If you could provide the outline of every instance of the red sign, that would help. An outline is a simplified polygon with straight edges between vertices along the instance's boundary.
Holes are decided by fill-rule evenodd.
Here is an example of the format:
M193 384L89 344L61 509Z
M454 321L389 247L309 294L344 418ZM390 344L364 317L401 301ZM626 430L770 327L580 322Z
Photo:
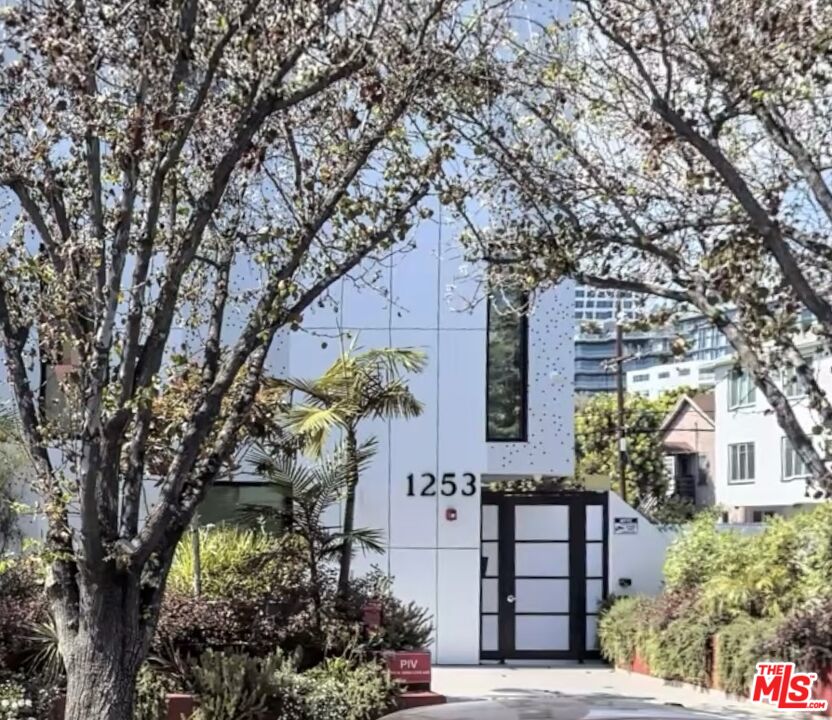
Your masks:
M782 710L805 711L825 711L827 707L827 701L814 699L812 695L812 687L817 680L817 675L813 673L803 673L797 672L794 663L778 663L758 663L752 686L751 697L752 702L767 702Z
M431 656L429 651L402 651L385 653L385 660L392 678L408 685L419 685L430 686L431 678Z

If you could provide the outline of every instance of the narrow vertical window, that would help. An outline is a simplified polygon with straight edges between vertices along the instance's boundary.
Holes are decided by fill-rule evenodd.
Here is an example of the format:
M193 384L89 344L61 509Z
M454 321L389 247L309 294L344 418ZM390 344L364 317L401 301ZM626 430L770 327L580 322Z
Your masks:
M528 340L527 299L523 294L506 291L498 291L489 299L487 324L486 389L486 437L487 441L523 441L527 440Z

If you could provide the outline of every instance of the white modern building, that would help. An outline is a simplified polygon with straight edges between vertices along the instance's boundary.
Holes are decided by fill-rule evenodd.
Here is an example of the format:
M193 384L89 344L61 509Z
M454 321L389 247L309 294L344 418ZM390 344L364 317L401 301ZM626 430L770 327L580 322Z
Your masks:
M787 515L815 502L805 482L808 474L804 465L785 436L767 402L745 373L736 371L732 359L726 358L713 364L715 376L715 424L716 428L714 470L715 501L725 509L726 520L733 522L760 522L772 514ZM816 424L800 383L788 376L783 376L781 385L803 427L808 431ZM832 358L817 355L811 343L802 350L807 356L811 356L819 384L828 393L832 393Z
M490 305L474 272L465 268L460 252L439 222L417 227L415 248L368 267L333 289L331 301L306 314L300 330L282 334L270 357L268 371L275 376L314 378L332 364L342 337L351 336L361 348L417 346L427 354L428 368L407 380L425 409L416 419L367 422L360 432L378 439L378 452L358 485L356 525L380 530L386 539L384 554L356 558L353 572L360 574L377 565L394 578L394 590L404 601L415 601L431 613L434 625L433 658L439 664L474 664L487 660L583 658L595 653L598 605L608 593L657 593L661 586L663 557L672 536L661 532L611 492L516 495L495 492L493 483L501 479L570 476L573 472L574 286L568 281L536 298L528 318L502 312L499 298ZM269 489L247 476L213 486L200 512L203 520L230 514L238 503L269 503ZM44 527L36 523L28 530L37 535Z
M572 475L574 458L572 368L574 361L573 285L567 282L537 297L530 317L521 320L486 301L450 238L443 237L441 227L420 228L417 249L393 258L376 288L359 288L347 279L337 291L338 308L321 309L305 319L303 332L289 334L276 354L272 371L313 378L333 360L339 332L357 336L361 347L412 346L425 350L429 367L409 380L411 389L426 407L418 419L375 422L362 431L379 439L380 452L358 486L357 525L381 529L388 541L385 555L356 558L356 573L378 564L394 577L396 593L429 609L435 622L434 660L442 664L470 664L489 659L543 659L584 657L595 649L598 604L608 592L656 592L660 588L663 557L669 539L611 493L582 493L552 497L513 497L490 492L491 482L506 478Z
M629 370L626 374L626 390L630 392L652 398L656 398L665 392L682 387L689 387L695 390L703 390L713 386L714 382L713 363L696 360L689 360L675 363L667 363L639 369Z

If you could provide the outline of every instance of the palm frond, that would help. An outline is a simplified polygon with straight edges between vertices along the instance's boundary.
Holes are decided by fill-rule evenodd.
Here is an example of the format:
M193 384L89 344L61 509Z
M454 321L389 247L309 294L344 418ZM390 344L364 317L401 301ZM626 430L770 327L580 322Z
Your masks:
M344 408L336 404L332 407L322 408L304 405L297 406L289 413L288 424L290 429L295 433L303 437L305 448L314 455L320 456L327 439L333 430L344 427L348 419L344 412Z
M264 476L272 483L289 490L294 494L303 492L316 481L314 468L310 468L295 458L269 458L268 463L263 466Z
M359 444L356 450L356 460L359 474L366 471L377 453L378 449L378 440L375 436L371 436Z
M367 350L358 355L358 365L368 369L373 368L385 372L391 377L396 377L406 373L420 373L426 368L428 360L427 354L422 350L412 347L387 347Z
M365 414L378 418L391 418L395 417L408 418L417 417L423 412L424 406L412 393L402 381L397 381L383 388L377 393L366 398Z
M385 552L385 536L379 529L363 528L358 528L349 533L338 532L331 535L324 544L322 548L322 554L326 556L339 554L348 541L352 547L361 551L366 554L372 553L381 554Z
M322 382L322 378L312 380L299 378L288 378L281 380L286 388L303 394L308 404L320 407L331 404L334 399L327 390L326 383Z
M58 633L53 620L49 618L46 622L33 624L30 628L31 633L28 638L31 642L33 647L33 652L28 658L27 664L34 675L39 675L50 685L58 685L64 673L64 664L59 649Z

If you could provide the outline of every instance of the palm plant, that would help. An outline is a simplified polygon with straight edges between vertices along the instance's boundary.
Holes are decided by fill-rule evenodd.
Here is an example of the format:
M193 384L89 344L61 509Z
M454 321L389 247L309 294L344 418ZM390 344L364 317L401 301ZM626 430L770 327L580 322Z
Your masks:
M366 552L383 552L383 539L379 530L360 528L342 529L340 525L332 527L325 524L325 515L328 509L343 499L348 491L350 480L350 469L355 463L359 472L368 465L376 450L376 442L372 439L357 446L349 456L344 442L333 453L312 464L284 455L275 458L262 453L254 453L251 459L260 474L283 490L291 493L292 501L291 518L282 517L287 511L267 505L246 505L240 510L244 520L261 522L279 519L291 525L293 531L306 541L308 562L316 621L320 628L322 604L321 587L319 570L323 562L341 556L344 546L357 547Z
M301 396L301 402L292 406L288 413L288 429L303 439L304 450L320 458L328 441L336 431L341 435L348 473L343 520L344 542L340 551L339 594L344 595L348 589L353 547L356 488L360 477L360 454L358 439L358 426L365 419L411 418L421 414L423 407L410 390L404 378L405 374L422 372L428 359L423 351L409 347L360 350L353 341L348 347L342 347L338 357L321 376L313 380L284 380L279 382L286 389Z

